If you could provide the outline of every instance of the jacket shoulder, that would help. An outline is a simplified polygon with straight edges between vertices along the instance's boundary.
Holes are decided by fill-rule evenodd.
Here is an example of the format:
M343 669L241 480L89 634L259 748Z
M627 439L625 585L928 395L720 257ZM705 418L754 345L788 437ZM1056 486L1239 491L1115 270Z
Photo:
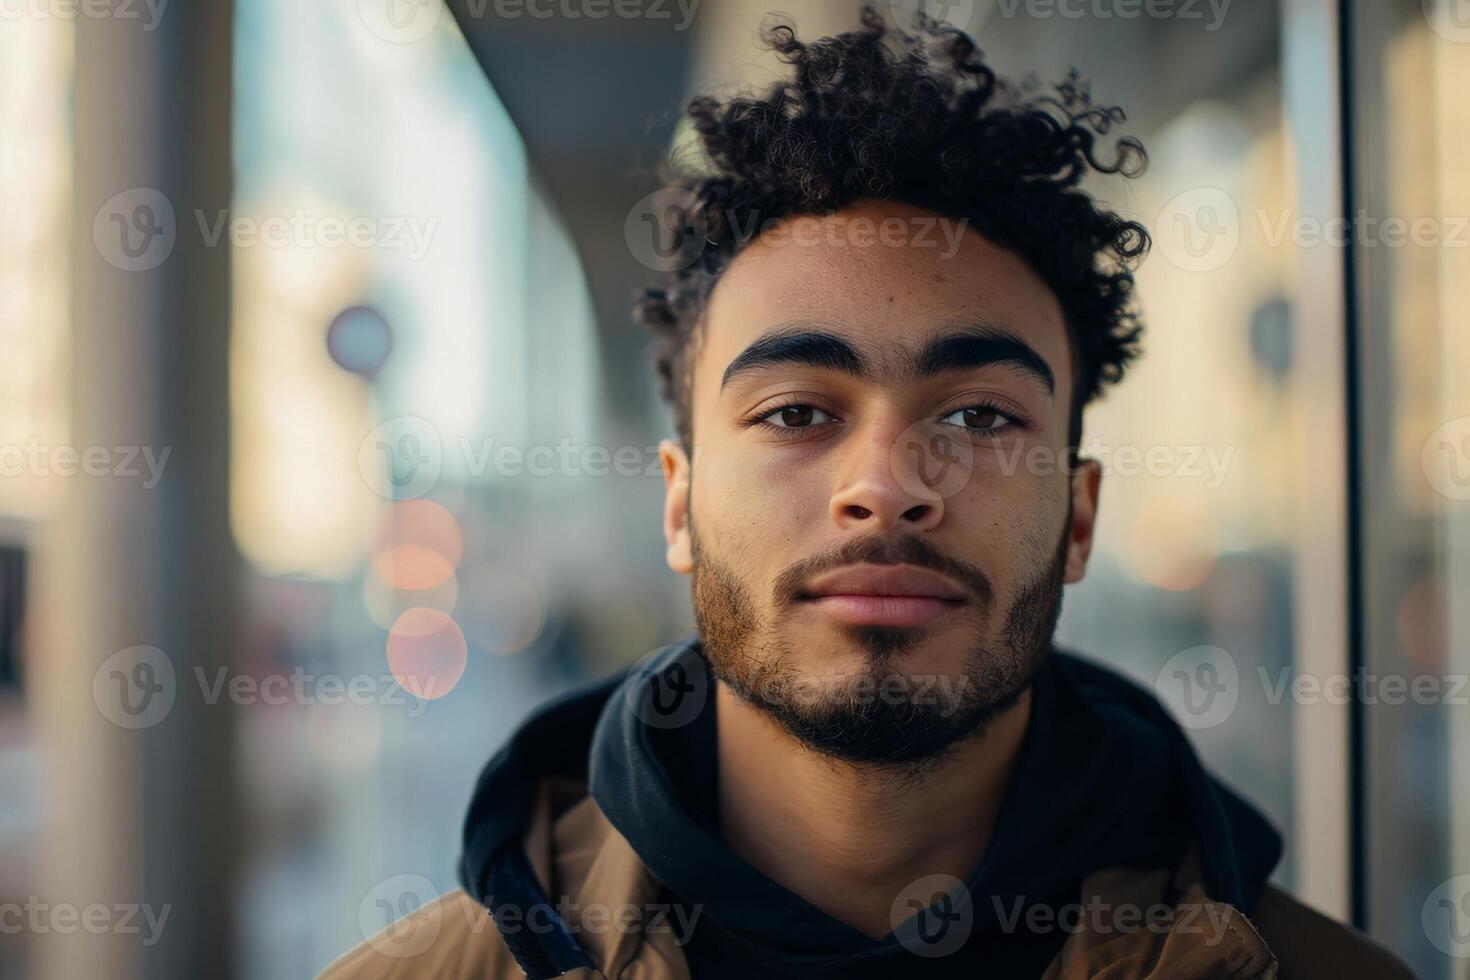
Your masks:
M319 976L319 980L407 980L411 978L489 978L495 980L524 980L524 975L506 945L488 910L461 889L456 889L402 918L333 961Z
M1400 960L1365 935L1312 909L1285 892L1268 883L1250 920L1280 962L1280 976L1289 980L1338 980L1346 976L1368 980L1413 980L1414 976Z

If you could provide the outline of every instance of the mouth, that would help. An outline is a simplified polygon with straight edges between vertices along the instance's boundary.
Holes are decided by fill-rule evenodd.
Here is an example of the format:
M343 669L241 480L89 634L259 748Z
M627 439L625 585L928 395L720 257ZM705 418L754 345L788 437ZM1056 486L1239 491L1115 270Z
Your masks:
M946 577L914 565L856 565L836 570L818 577L798 595L798 603L811 607L844 624L866 626L916 626L953 613L967 604L966 593Z

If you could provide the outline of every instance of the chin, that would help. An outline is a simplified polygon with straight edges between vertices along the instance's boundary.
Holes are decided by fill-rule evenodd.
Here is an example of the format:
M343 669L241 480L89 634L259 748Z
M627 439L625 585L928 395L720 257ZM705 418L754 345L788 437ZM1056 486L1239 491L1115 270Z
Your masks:
M791 651L808 650L808 656L798 656L792 665L798 673L824 676L943 675L958 676L965 672L968 658L979 642L972 629L951 628L842 625L823 627L811 641L795 636L796 643L780 644Z

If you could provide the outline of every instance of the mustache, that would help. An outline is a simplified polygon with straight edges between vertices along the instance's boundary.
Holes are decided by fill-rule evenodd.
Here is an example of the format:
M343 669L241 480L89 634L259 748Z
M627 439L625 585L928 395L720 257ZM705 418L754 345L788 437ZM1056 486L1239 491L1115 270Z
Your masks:
M993 600L993 587L988 576L978 567L966 561L947 555L924 537L914 534L853 539L832 552L802 560L782 571L774 580L773 591L778 605L787 605L797 601L805 583L814 577L831 569L861 563L888 565L910 564L942 574L954 580L984 609L989 609Z

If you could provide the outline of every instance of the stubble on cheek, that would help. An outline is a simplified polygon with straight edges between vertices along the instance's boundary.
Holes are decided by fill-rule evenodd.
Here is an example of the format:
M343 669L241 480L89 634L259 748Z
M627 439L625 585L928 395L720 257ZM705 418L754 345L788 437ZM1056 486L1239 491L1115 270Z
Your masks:
M690 524L693 606L699 633L706 649L730 653L744 649L758 628L755 604L748 590L728 566L704 554L692 519Z

